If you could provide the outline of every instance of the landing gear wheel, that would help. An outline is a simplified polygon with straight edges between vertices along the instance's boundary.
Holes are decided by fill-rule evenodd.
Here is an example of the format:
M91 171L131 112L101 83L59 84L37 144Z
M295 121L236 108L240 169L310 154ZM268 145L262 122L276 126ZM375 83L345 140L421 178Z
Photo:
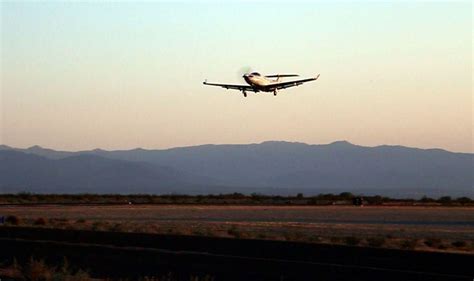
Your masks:
M247 97L247 93L245 92L243 92L244 97Z
M274 94L275 97L277 95L277 91L274 91L273 95Z

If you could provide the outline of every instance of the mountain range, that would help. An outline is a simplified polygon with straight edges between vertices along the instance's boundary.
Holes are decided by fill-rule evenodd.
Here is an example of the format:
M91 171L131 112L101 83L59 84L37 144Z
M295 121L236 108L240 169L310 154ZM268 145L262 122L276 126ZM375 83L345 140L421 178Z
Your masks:
M73 193L186 193L190 194L209 193L251 192L286 195L301 192L305 194L336 193L344 191L367 194L376 194L398 197L420 197L424 195L435 197L445 195L474 197L474 153L455 153L439 149L422 149L399 146L387 146L367 147L355 145L344 140L322 145L313 145L291 142L269 141L258 144L230 145L205 145L158 150L141 149L108 151L99 149L74 152L53 150L35 146L25 149L21 149L0 145L0 192Z

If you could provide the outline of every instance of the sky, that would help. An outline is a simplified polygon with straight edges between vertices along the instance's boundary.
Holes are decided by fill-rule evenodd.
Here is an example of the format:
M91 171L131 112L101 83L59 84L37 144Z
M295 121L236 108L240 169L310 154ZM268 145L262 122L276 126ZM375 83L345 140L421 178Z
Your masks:
M251 2L117 2L1 1L1 56L0 143L16 147L40 146L62 150L147 148L156 149L213 143L256 143L269 140L295 141L316 144L345 140L359 145L372 146L387 144L426 148L441 148L458 152L474 152L473 140L472 57L472 2L386 1ZM275 98L272 94L251 94L245 99L240 92L202 85L202 81L244 84L241 71L249 67L265 74L298 73L303 77L321 75L318 81L281 91Z

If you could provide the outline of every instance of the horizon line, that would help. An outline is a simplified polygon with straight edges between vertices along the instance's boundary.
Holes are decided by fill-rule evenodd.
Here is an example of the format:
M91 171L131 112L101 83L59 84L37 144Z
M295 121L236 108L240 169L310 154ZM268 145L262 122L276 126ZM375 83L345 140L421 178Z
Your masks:
M19 147L8 145L9 144L0 143L0 146L6 147L11 149L22 150L26 150L36 148L55 151L60 152L72 152L70 153L78 152L101 151L106 151L110 152L119 151L146 150L144 151L160 151L184 148L198 147L205 146L226 146L231 145L235 146L258 145L269 143L277 143L300 144L310 146L319 146L343 144L352 146L357 147L372 148L385 147L398 147L414 149L427 150L439 150L448 152L452 153L469 154L474 154L473 150L469 152L463 151L452 151L447 149L436 147L427 148L423 148L412 146L408 146L396 144L381 144L373 146L355 144L349 141L345 140L337 140L332 142L326 143L309 143L298 141L272 140L268 140L259 142L239 143L208 143L192 145L177 146L165 148L148 148L138 147L119 149L103 149L99 147L89 149L69 150L65 150L42 146L40 145L34 145L27 147Z

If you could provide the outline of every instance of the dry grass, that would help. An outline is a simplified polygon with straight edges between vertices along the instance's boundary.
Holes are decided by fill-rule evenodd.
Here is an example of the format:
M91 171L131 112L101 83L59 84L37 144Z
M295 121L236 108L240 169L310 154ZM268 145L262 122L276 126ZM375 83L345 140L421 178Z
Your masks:
M51 281L55 280L76 281L87 281L92 280L87 272L81 270L73 271L69 268L67 261L64 261L63 265L59 268L47 265L43 260L39 260L32 258L30 258L29 262L22 266L18 264L16 260L15 260L9 265L0 266L0 276L13 279L13 280L28 281Z
M151 233L265 239L353 245L435 251L474 252L474 208L412 207L367 207L331 206L320 207L312 206L209 206L193 205L187 206L177 205L77 206L58 206L52 205L39 207L24 206L10 207L0 207L0 213L16 218L17 225L34 225L38 227L48 227L68 229L84 229L100 231L137 232Z
M66 259L60 267L47 265L43 260L39 260L32 258L30 258L29 262L22 266L14 259L11 264L5 265L0 265L0 276L7 280L28 281L86 281L113 280L111 279L101 279L93 278L86 272L80 269L78 270L71 270ZM174 281L181 280L178 275L172 272L169 272L160 276L146 276L136 279L139 281ZM191 274L188 280L193 281L214 281L214 276L207 274L201 274L199 275Z

